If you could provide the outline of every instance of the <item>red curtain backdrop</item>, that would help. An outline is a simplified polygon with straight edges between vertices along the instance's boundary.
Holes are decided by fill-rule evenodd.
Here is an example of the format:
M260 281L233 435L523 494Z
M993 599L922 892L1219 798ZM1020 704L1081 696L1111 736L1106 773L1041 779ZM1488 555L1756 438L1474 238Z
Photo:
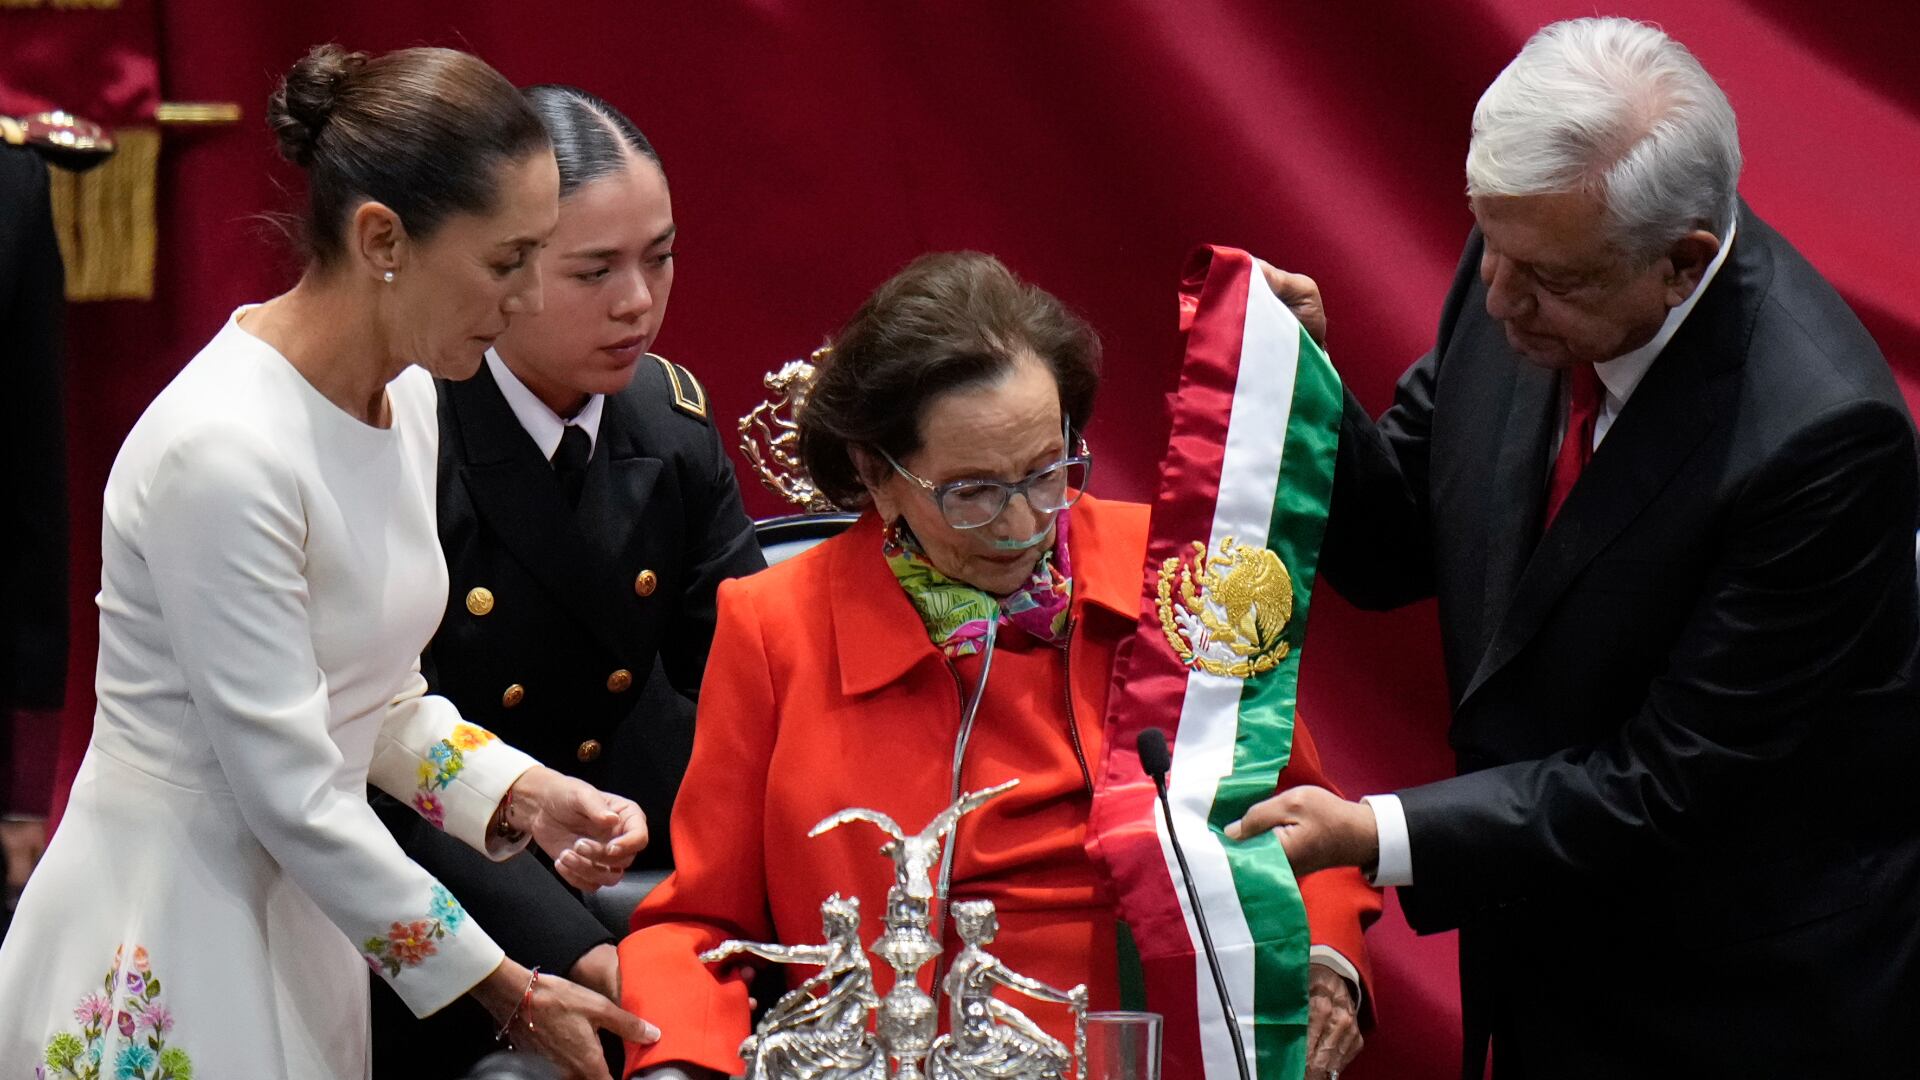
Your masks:
M311 43L332 40L365 50L443 43L474 49L518 82L571 81L626 109L658 145L672 183L682 259L661 351L698 372L725 422L758 401L760 374L810 350L882 279L920 251L968 247L993 252L1088 316L1107 341L1107 381L1091 433L1101 494L1140 498L1150 494L1179 354L1173 293L1183 254L1201 241L1239 245L1323 283L1336 365L1369 408L1384 409L1396 376L1423 350L1470 219L1462 193L1469 116L1479 93L1534 28L1558 18L1595 13L1591 0L1394 0L1365 4L1224 0L1066 2L713 0L531 4L366 0L274 5L198 0L162 5L162 72L168 99L241 101L248 113L240 128L169 134L162 161L160 265L154 303L82 305L69 320L75 607L74 660L61 775L75 769L90 727L101 488L121 439L142 408L237 306L285 288L297 269L259 214L296 208L297 176L276 161L261 115L274 79ZM1814 5L1788 0L1648 0L1618 13L1657 21L1692 47L1727 90L1742 121L1748 200L1823 269L1859 311L1913 394L1920 357L1919 82L1905 53L1920 36L1911 0ZM1301 697L1334 772L1351 794L1388 790L1449 775L1445 697L1429 606L1385 616L1358 614L1329 593L1316 598ZM1380 1026L1348 1078L1442 1077L1458 1068L1452 937L1415 940L1393 907L1373 936ZM749 509L764 515L779 507L748 478Z
M83 7L20 0L0 6L0 53L0 110L9 115L22 115L58 108L106 126L150 123L159 98L156 0L116 0L111 6Z

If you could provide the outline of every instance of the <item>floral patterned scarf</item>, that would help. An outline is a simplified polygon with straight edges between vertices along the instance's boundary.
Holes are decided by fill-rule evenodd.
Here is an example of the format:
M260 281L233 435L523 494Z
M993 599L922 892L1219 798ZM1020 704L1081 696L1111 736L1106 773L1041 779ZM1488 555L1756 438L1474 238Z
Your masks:
M1068 512L1057 515L1053 548L1037 562L1027 584L1002 599L946 576L933 566L903 522L886 529L883 553L901 586L912 601L934 645L951 659L979 653L991 618L1016 627L1038 640L1064 649L1072 584L1068 544Z

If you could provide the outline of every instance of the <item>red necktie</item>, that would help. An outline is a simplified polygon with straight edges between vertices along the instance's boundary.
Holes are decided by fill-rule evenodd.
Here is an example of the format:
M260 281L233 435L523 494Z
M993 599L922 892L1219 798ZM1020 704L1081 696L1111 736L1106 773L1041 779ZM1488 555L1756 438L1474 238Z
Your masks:
M1552 469L1543 530L1550 525L1591 457L1594 431L1602 396L1601 384L1593 365L1582 363L1565 370L1571 387L1566 430Z

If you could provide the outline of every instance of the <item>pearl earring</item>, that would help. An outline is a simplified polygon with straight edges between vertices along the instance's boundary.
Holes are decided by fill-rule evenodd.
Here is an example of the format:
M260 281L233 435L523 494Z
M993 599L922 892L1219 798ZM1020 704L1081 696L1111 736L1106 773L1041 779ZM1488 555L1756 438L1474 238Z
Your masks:
M386 270L383 275L383 281L387 284L392 284L395 280L395 273L391 270Z

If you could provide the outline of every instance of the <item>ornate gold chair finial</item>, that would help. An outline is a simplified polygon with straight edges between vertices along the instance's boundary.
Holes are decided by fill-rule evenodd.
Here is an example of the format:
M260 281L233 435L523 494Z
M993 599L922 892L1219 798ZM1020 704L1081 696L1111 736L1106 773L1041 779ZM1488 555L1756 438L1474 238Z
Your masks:
M798 419L816 371L815 362L831 349L825 346L814 351L807 360L791 360L764 377L763 383L771 395L739 420L740 447L764 486L787 501L811 513L832 512L838 508L817 489L798 454Z

